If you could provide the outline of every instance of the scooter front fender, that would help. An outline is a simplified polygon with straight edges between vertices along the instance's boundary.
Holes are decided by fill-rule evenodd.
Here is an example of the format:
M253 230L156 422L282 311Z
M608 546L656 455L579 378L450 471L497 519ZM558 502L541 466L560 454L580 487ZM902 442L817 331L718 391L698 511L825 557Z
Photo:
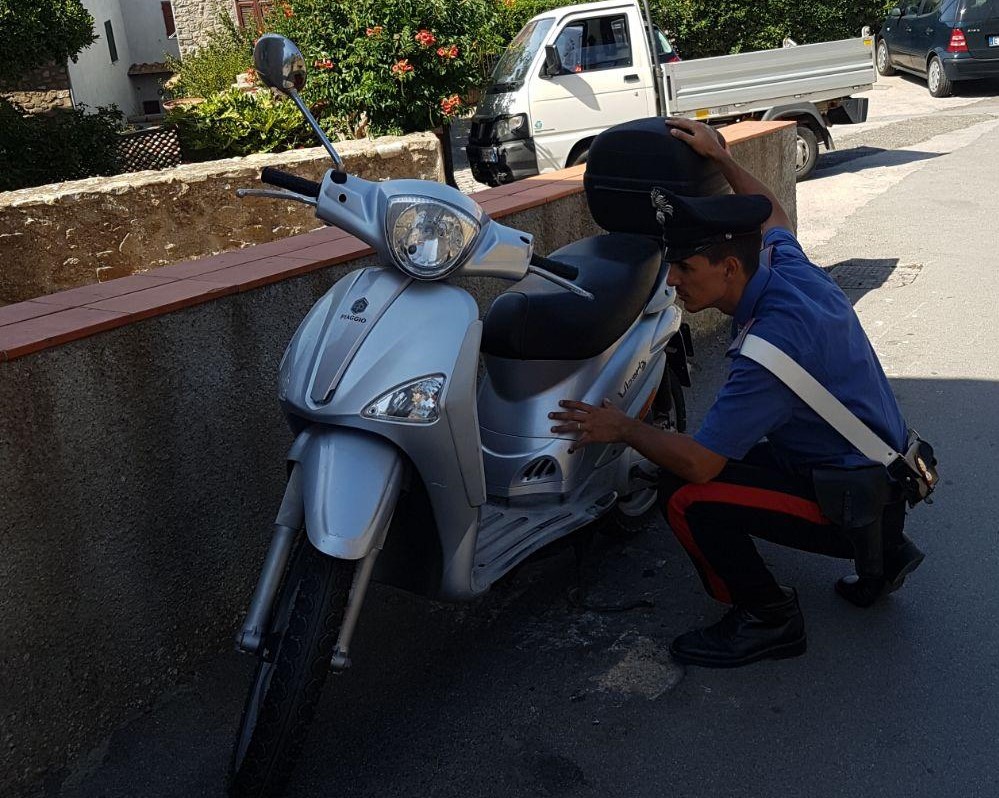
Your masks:
M360 560L372 550L382 546L398 499L404 471L403 458L395 445L385 439L364 431L342 427L312 425L298 435L287 458L299 464L302 480L301 485L305 524L309 540L319 551L339 559Z

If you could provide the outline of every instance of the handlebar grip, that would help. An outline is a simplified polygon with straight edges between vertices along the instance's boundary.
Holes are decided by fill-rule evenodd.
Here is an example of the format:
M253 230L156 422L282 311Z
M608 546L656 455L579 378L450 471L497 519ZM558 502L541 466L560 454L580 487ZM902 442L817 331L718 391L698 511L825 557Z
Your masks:
M530 264L558 276L568 280L575 280L578 275L578 268L572 265L553 260L548 259L534 253L531 258Z
M321 184L283 171L273 167L264 167L259 178L262 182L291 191L298 194L318 199L321 189Z

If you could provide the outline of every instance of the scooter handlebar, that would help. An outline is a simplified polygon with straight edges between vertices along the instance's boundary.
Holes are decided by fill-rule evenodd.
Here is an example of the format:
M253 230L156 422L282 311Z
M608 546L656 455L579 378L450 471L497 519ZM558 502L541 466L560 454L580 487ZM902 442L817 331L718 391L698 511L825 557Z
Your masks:
M263 182L305 196L318 199L321 189L321 184L283 171L273 167L264 167L259 178Z
M531 265L544 270L568 280L574 280L578 275L578 268L572 265L553 260L547 259L535 253L531 257Z

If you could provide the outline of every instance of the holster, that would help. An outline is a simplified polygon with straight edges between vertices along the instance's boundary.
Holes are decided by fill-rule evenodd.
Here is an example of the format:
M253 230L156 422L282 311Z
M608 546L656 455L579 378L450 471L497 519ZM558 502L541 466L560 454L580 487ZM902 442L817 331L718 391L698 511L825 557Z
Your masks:
M894 494L886 467L880 464L848 469L820 468L811 471L817 502L824 516L841 529L854 548L856 573L861 578L881 580L884 575L882 522L883 510Z

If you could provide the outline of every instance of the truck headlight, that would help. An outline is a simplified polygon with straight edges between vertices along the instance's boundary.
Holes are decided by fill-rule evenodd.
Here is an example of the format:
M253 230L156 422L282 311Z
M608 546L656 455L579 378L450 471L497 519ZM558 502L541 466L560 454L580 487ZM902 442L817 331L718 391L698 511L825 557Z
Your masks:
M446 378L442 373L421 378L387 392L370 404L363 412L364 417L400 422L424 424L435 422L439 417L439 402Z
M467 213L443 202L428 197L412 196L396 196L389 200L386 218L386 232L391 254L399 268L418 280L435 280L448 276L464 262L480 230L480 223Z
M495 120L493 124L493 133L494 139L498 142L508 141L528 138L528 124L526 114L519 114L514 116L500 117Z

